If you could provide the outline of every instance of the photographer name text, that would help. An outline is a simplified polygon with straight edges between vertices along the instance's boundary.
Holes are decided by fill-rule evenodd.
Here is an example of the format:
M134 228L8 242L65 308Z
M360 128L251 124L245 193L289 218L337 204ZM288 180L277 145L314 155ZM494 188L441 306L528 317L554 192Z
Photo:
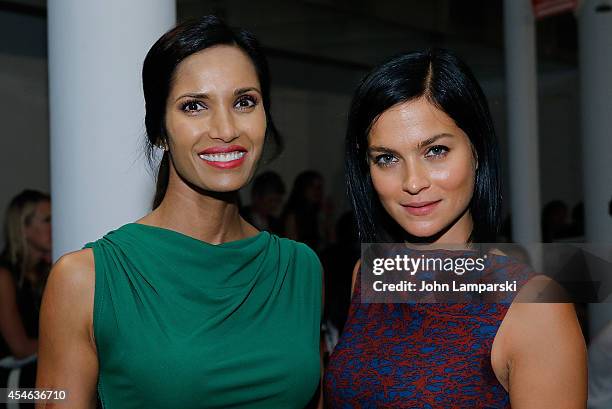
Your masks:
M373 286L373 290L377 292L478 292L479 294L485 292L517 292L517 281L506 281L503 283L465 283L453 281L441 283L436 281L428 282L422 279L419 286L418 282L402 281L395 283L385 283L382 281L374 281Z

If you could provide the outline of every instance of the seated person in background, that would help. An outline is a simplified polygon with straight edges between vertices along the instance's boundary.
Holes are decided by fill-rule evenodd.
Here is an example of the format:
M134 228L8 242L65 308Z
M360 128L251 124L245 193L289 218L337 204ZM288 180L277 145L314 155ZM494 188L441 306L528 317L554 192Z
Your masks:
M251 205L242 209L241 213L246 220L260 230L265 230L277 234L281 234L282 230L282 225L280 221L276 216L282 203L285 192L285 187L281 177L275 171L266 171L257 176L254 180L251 191Z
M17 379L14 371L18 371L19 382L11 387L34 387L36 371L35 355L38 348L38 327L41 296L50 266L51 256L51 211L49 195L33 190L24 190L11 201L6 211L4 237L5 246L0 258L0 388L8 387L7 382L12 371L12 380Z

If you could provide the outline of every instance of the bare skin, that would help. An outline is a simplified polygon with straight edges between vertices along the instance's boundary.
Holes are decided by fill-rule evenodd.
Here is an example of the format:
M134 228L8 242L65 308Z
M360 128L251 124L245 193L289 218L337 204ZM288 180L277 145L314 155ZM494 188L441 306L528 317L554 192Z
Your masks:
M383 207L404 230L415 237L431 243L446 244L466 244L474 223L467 206L473 194L475 171L478 163L467 136L445 113L422 98L401 104L384 112L375 123L369 135L370 170L373 184ZM494 339L491 354L491 365L498 380L509 394L513 409L585 408L587 399L587 359L585 342L572 304L515 302L509 308ZM516 300L528 300L530 296L549 281L542 276L535 276L521 289ZM423 215L416 215L405 207L411 203L438 201L433 211ZM353 289L360 263L356 263L353 273Z
M166 127L170 136L169 145L172 158L167 192L160 206L136 222L173 230L212 244L217 244L246 238L257 234L258 230L241 218L238 212L236 191L248 183L253 175L263 147L266 121L257 74L250 60L240 49L230 46L215 46L189 56L177 67L174 84L169 95L166 110ZM96 402L96 389L99 366L93 327L93 312L95 273L93 253L89 248L63 255L53 267L44 294L41 314L39 362L36 387L67 390L70 398L66 403L46 407L95 408ZM231 169L219 169L205 162L197 155L205 149L238 144L248 151L242 166ZM42 403L37 408L45 407Z
M29 337L24 327L22 318L19 312L16 297L16 285L12 276L11 272L4 268L0 268L0 333L11 351L11 355L17 359L22 359L37 352L38 344L37 339Z

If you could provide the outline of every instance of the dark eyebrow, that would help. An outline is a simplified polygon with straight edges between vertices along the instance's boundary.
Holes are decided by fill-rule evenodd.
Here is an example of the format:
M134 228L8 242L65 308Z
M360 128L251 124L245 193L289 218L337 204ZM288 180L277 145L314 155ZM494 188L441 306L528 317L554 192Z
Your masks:
M443 133L431 137L426 139L422 141L417 145L417 149L420 149L424 147L432 144L438 140L439 139L445 137L453 137L453 134Z
M175 102L183 98L189 97L187 98L201 99L205 100L210 98L209 97L208 94L204 93L189 93L181 95L175 100Z
M190 98L206 100L209 99L209 95L206 93L188 93L180 96L174 101L177 101L186 97ZM234 96L239 96L247 93L251 91L255 91L261 95L261 91L258 88L254 87L243 87L245 88L240 88L234 91Z
M234 91L234 95L237 96L242 95L250 91L254 91L260 94L261 96L261 92L258 88L254 87L244 87L246 88L241 88Z
M420 142L417 146L417 150L421 149L436 142L439 139L445 137L453 137L453 134L444 133L443 134L439 134L426 139ZM369 146L368 149L368 153L377 152L388 153L390 154L399 155L399 153L393 149L382 146Z
M378 152L387 153L391 154L398 155L398 152L392 149L384 147L385 146L371 146L369 147L368 148L368 154L370 154L373 152Z

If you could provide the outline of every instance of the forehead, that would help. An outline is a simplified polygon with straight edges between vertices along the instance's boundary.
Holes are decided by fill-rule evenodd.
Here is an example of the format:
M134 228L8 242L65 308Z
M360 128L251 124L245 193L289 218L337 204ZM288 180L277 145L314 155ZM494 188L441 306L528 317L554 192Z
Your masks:
M245 87L259 87L259 81L254 64L246 53L236 46L228 45L217 45L203 50L191 55L183 60L176 69L171 93L175 94L183 92L209 92L229 90L233 92L236 88Z
M448 115L424 98L420 98L409 101L393 106L382 113L375 122L370 131L368 139L370 143L383 143L404 142L414 144L436 135L447 133L453 135L465 135L463 132Z
M31 213L33 215L44 217L49 214L50 214L51 210L51 205L50 201L46 200L44 200L37 203L36 204Z
M46 200L42 200L44 201L39 202L36 207L37 207L37 210L43 211L47 211L50 209L51 205L50 201Z

